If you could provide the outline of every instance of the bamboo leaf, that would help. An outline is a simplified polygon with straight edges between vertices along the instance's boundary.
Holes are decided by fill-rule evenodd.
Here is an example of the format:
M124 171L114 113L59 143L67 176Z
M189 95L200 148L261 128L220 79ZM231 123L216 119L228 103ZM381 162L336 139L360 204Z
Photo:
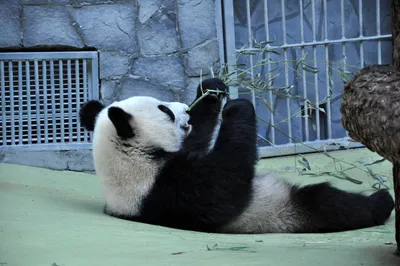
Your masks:
M311 169L310 165L308 161L305 157L301 156L302 157L301 160L298 160L299 164L305 168L306 169L311 170Z

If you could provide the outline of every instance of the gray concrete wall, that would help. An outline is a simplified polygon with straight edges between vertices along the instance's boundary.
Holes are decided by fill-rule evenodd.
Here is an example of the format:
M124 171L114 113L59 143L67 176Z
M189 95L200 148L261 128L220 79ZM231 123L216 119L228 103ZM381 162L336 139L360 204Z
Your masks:
M210 68L219 58L219 43L217 37L215 4L214 0L43 0L1 0L0 8L0 49L5 50L37 48L41 50L64 47L79 49L95 48L99 51L100 79L100 89L102 100L106 103L137 95L153 96L165 101L180 101L188 103L193 99L194 92L199 80L200 71L206 76ZM92 159L89 151L29 152L17 152L0 153L0 162L49 167L55 169L83 170L88 171L93 169Z

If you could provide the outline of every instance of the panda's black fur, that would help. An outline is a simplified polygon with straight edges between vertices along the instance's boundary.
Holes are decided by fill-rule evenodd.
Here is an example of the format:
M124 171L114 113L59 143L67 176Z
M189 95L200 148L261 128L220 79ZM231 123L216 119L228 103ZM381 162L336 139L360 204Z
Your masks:
M147 162L160 166L149 189L137 203L139 207L135 213L112 211L106 203L105 212L110 215L133 221L195 231L222 233L267 233L272 232L315 233L343 231L381 225L388 219L394 207L393 199L386 190L380 190L370 196L347 192L336 188L327 183L304 186L291 185L278 179L267 180L268 175L256 175L255 166L257 159L257 127L255 111L251 102L243 99L228 100L222 111L222 120L215 144L210 151L209 145L218 121L222 105L221 97L212 93L196 104L189 113L192 129L179 150L170 152L156 146L149 148L146 154ZM123 143L129 147L123 140L136 137L134 128L129 120L135 120L135 113L129 114L117 105L108 108L108 115ZM103 108L97 101L91 101L82 106L80 113L80 122L89 130L93 130L96 119ZM219 79L214 78L203 81L197 92L196 99L201 96L201 90L213 89L228 90L227 86ZM133 183L137 177L132 174ZM177 116L171 112L170 117ZM111 108L120 109L115 112Z

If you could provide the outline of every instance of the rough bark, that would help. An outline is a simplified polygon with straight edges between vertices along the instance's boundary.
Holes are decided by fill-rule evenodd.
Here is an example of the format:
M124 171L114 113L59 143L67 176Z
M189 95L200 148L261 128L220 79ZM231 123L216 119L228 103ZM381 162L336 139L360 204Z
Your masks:
M372 65L365 68L358 72L351 81L346 84L343 91L341 109L343 126L348 132L350 137L366 146L369 149L377 153L392 163L400 160L400 71L395 68L391 65Z

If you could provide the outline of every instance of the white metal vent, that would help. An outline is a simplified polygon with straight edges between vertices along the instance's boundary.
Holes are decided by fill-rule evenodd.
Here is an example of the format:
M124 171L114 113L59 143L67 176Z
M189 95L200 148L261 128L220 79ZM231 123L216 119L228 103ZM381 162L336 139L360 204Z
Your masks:
M0 145L0 150L14 149L45 150L55 149L59 150L83 149L90 148L91 134L81 127L79 121L79 108L81 104L91 99L99 99L98 78L98 57L97 52L34 52L30 53L0 53L0 81L1 91L0 128L1 132Z

